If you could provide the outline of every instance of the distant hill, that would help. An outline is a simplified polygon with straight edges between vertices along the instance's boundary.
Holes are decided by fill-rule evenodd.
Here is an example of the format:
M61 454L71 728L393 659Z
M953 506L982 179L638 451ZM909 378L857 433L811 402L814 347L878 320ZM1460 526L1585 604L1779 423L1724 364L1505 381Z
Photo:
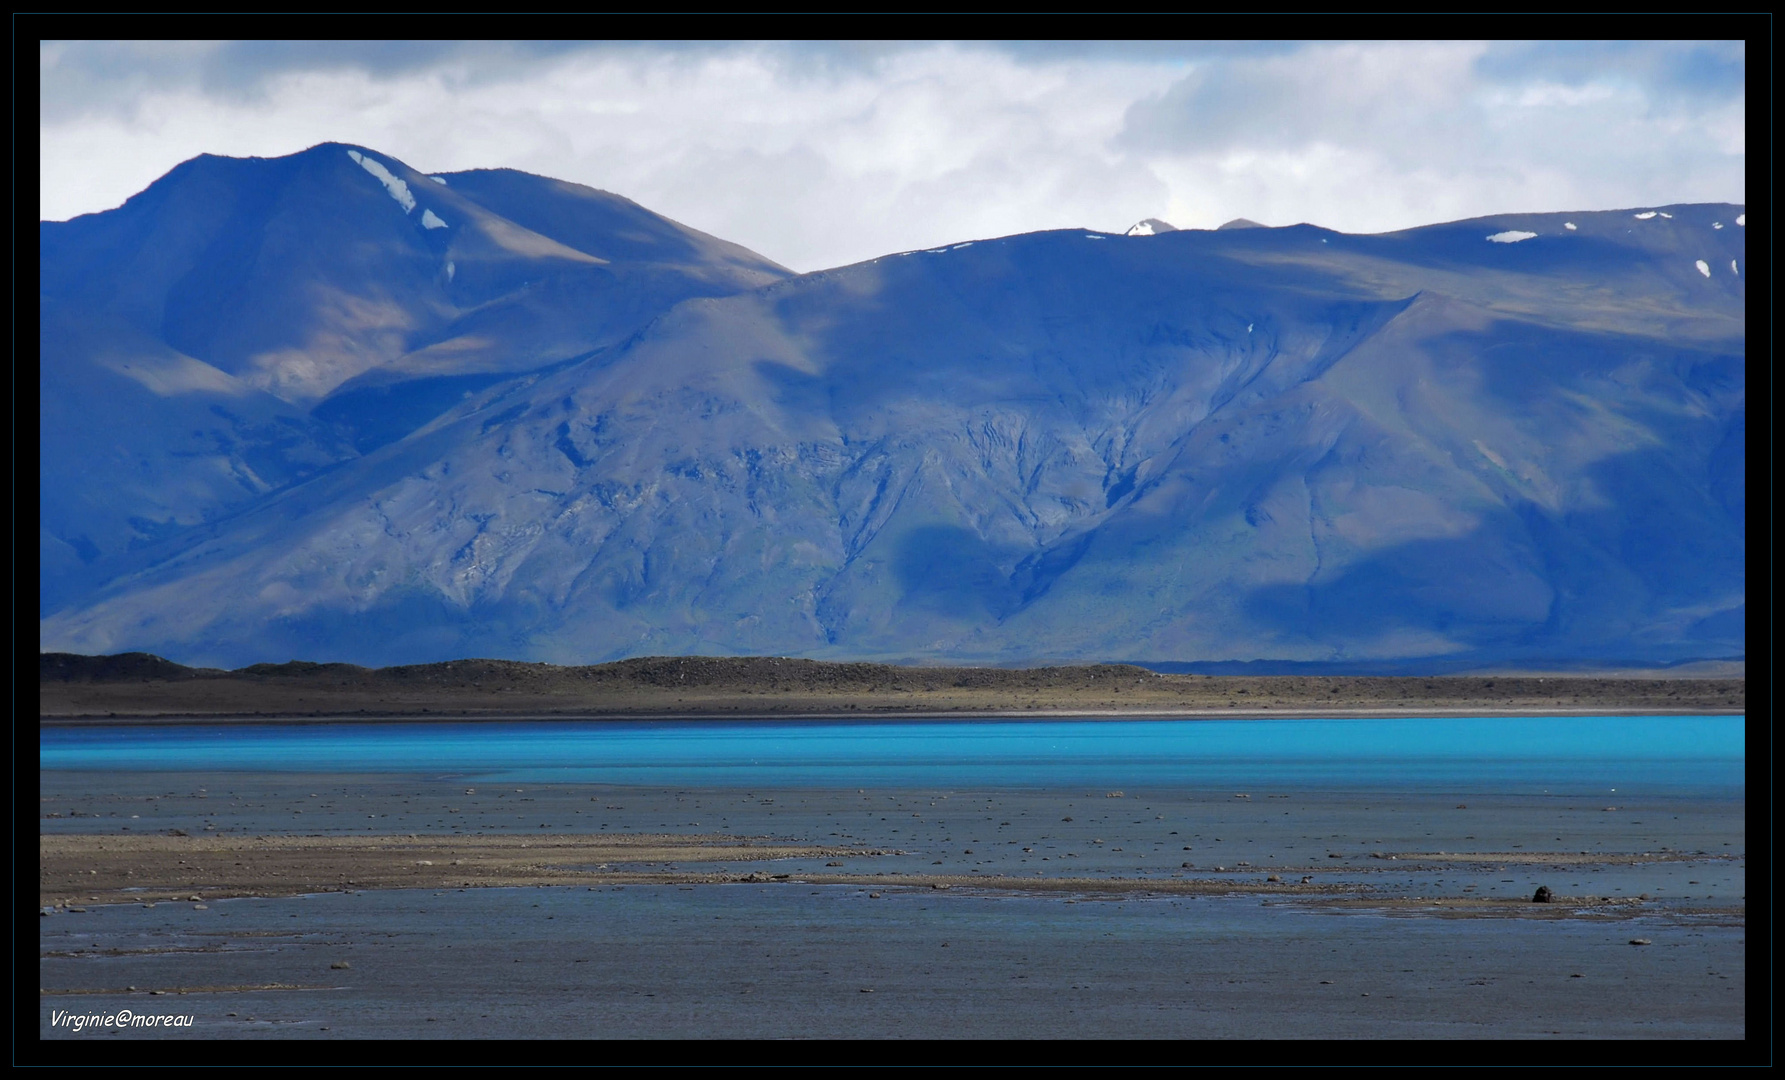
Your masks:
M1692 714L1740 712L1746 705L1742 677L1386 677L1163 674L1130 665L1108 664L1002 669L825 662L781 657L642 657L588 667L476 659L370 669L352 664L298 662L255 664L233 671L185 667L146 653L94 657L47 652L41 656L40 717L46 723L106 722L118 718L176 721L204 715L227 721L282 717L564 717L860 716L865 714L1010 715L1092 711L1104 715L1431 715L1433 710L1491 715L1604 713Z
M1745 228L1742 207L1702 205L1488 218L1365 237L1300 225L1120 236L1069 229L960 244L799 276L608 195L506 171L450 174L441 185L367 149L412 196L412 210L339 145L272 162L189 162L120 210L88 219L45 260L46 302L118 320L194 390L138 393L141 429L111 441L91 427L45 440L44 648L83 652L143 650L219 667L294 656L380 665L479 655L573 664L679 652L1001 664L1040 659L1369 664L1661 663L1745 653ZM218 240L240 271L140 253L178 202L194 234L237 234L160 189L187 172L228 179L276 165L291 172L317 251L253 258ZM147 383L79 349L46 348L43 364ZM235 426L186 431L223 394ZM118 283L111 290L61 268L78 253ZM290 311L281 331L242 313ZM231 478L252 451L259 485Z

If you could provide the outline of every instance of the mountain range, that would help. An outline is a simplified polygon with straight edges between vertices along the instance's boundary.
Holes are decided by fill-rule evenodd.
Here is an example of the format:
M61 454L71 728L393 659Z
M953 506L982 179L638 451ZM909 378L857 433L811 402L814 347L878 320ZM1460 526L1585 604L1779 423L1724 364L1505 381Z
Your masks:
M1745 649L1745 209L1724 204L1496 216L1370 236L1239 221L1219 230L1177 229L1151 218L1122 234L1076 229L979 239L802 275L606 192L505 169L428 175L366 147L327 144L285 158L189 160L115 210L41 225L41 648L86 653L145 650L193 664L232 666L294 657L389 665L472 656L571 663L689 653L991 664L1117 660L1175 664L1257 661L1411 670L1533 662L1592 665L1741 657Z

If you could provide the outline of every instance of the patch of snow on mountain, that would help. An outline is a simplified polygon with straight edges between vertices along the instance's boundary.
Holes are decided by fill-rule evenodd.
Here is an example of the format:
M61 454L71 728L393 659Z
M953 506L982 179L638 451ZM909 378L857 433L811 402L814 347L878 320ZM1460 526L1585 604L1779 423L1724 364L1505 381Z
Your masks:
M959 250L971 246L973 242L968 242L955 245L949 249L951 250Z
M1745 227L1745 213L1740 215L1736 219L1736 225Z
M424 228L429 230L447 227L446 223L433 213L432 209L424 209L422 221Z
M1510 230L1488 236L1486 239L1492 242L1510 244L1533 238L1538 234L1533 232Z
M416 202L405 181L395 176L380 162L351 150L347 153L369 173L379 180L393 199L403 207L405 215L415 208Z
M1705 260L1696 260L1695 265L1699 272L1707 278L1711 276L1710 269Z
M455 263L449 260L446 265L446 272L449 282L453 279L456 269Z
M1085 238L1090 239L1095 239L1100 240L1106 238L1102 236L1095 234L1085 234Z
M1634 214L1634 217L1639 220L1646 220L1654 218L1657 216L1657 212L1653 211Z
M448 184L447 180L441 176L430 176L429 179L438 184L445 186Z
M1737 261L1732 259L1731 262L1731 273L1739 276L1739 271L1737 265Z
M1659 212L1659 216L1665 219L1672 219L1673 215L1665 212Z
M1713 222L1712 227L1715 230L1719 230L1723 228L1723 224L1720 222Z
M1564 222L1564 228L1570 231L1577 231L1577 226L1571 222Z
M1252 333L1254 328L1254 324L1248 324L1247 331L1248 333Z
M1151 236L1156 234L1150 221L1143 220L1128 229L1125 235L1132 236Z

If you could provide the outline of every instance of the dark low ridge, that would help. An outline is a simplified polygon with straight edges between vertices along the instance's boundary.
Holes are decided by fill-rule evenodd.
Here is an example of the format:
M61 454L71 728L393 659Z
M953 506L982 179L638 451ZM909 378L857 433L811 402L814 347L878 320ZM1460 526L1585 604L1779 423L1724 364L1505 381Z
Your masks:
M1135 665L1111 664L1021 669L919 667L767 657L643 657L584 667L487 659L471 659L373 669L351 664L298 661L256 664L232 671L188 667L144 652L92 657L61 652L40 654L42 682L119 683L205 679L239 681L302 680L323 686L428 685L439 688L497 683L518 686L549 684L619 687L718 687L767 685L816 690L899 688L924 689L1094 685L1100 680L1157 678L1156 674Z
M132 652L102 656L51 652L40 654L40 683L68 682L95 683L167 681L225 677L231 673L217 669L188 667L146 652Z

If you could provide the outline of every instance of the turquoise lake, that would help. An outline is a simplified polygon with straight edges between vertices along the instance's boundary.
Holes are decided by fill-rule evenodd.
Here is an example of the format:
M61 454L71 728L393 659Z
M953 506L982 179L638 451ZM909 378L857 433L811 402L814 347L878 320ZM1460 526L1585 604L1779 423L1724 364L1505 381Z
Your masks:
M1521 791L1637 787L1652 791L1740 793L1744 785L1745 719L1740 716L1333 719L798 722L580 722L257 724L45 728L40 735L40 767L46 770L266 771L449 774L518 781L699 786L824 787L939 785L998 787L1239 785L1248 783Z

